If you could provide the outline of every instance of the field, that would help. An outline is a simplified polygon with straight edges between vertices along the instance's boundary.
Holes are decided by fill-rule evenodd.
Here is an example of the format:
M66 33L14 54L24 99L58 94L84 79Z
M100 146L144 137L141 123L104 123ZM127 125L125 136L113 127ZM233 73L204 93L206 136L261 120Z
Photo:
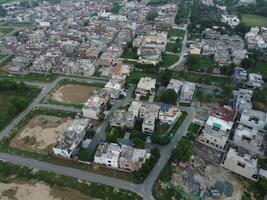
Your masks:
M75 199L86 200L90 200L94 199L88 196L70 188L52 187L51 187L44 183L40 182L34 183L22 181L18 182L19 181L13 181L15 182L5 183L0 183L0 193L1 199L9 199L30 200L37 200L35 199L44 200L54 200L59 199L70 200Z
M163 54L162 57L162 61L159 63L160 67L167 68L171 66L171 65L175 63L179 60L179 56L177 55L167 54Z
M35 115L23 128L11 141L10 146L16 148L20 148L18 149L29 151L46 152L50 152L52 151L52 147L56 142L57 140L62 134L70 124L73 121L67 118L66 118L49 115Z
M80 104L85 103L89 96L90 96L96 93L98 89L98 87L84 85L68 84L67 85L63 85L61 86L52 94L51 99L58 102L68 104Z
M36 97L39 92L39 89L27 86L22 83L19 84L17 83L6 80L0 80L0 130L1 130L11 122L13 118L14 118L30 104L32 100Z
M241 14L241 22L242 22L248 26L267 26L267 17L262 16L258 15L248 14Z
M10 27L11 28L7 27L1 27L0 25L0 37L4 36L4 35L9 33L14 30L14 29Z

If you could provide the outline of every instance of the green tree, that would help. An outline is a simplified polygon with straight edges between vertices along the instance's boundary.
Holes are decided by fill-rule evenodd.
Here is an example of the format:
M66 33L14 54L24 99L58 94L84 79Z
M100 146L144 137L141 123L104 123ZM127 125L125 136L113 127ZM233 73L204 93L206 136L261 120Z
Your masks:
M172 77L172 71L167 69L163 71L160 75L160 80L163 85L167 86L170 81Z
M116 143L117 141L117 139L119 135L119 130L115 128L112 128L110 132L106 135L106 141L110 143Z
M176 91L172 89L168 89L164 91L161 96L160 99L162 102L170 104L176 104L178 96L176 92L174 92Z
M138 137L134 137L136 138L132 138L134 139L132 140L134 144L135 149L136 148L143 149L145 146L145 142L142 138Z
M185 137L183 137L180 141L177 146L172 152L172 160L174 161L181 162L185 162L190 160L192 153L193 146L192 141Z

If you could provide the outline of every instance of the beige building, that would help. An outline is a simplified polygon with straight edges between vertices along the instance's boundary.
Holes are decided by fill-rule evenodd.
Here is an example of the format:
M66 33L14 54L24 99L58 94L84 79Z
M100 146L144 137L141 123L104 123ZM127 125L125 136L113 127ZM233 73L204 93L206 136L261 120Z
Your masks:
M146 160L150 158L151 154L150 154L149 150L143 149L136 149L132 147L124 145L123 145L121 149L121 152L119 160L119 167L122 169L133 171L139 170L146 161Z
M146 96L144 97L150 96L154 96L155 94L156 83L156 79L153 79L149 77L142 77L139 81L137 87L135 91L136 99L138 100L141 98L139 97Z
M257 164L257 159L252 158L250 155L246 154L242 154L238 152L235 149L231 148L230 148L225 159L222 164L223 167L231 171L249 179L254 180L252 181L257 181L258 179L259 172L259 168Z

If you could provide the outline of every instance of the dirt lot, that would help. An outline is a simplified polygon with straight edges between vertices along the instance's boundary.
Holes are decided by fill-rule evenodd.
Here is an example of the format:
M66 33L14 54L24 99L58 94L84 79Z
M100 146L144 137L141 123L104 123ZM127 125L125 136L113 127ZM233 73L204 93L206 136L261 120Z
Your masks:
M85 102L88 98L90 96L96 93L98 89L97 87L92 86L88 86L72 84L68 84L60 87L52 94L51 99L62 103L73 104L81 104Z
M81 200L93 200L93 198L87 196L78 191L74 190L70 188L60 188L54 187L52 188L45 184L40 182L36 183L24 182L13 182L8 184L4 183L0 183L0 199L3 200L57 200L63 200L61 199L68 200L78 199Z
M71 119L58 117L50 115L35 115L26 125L12 140L10 144L10 146L24 150L32 151L45 152L50 152L52 151L52 147L56 142L57 140L62 134L70 124L72 121Z
M233 174L229 173L223 168L221 166L217 166L209 164L201 159L196 158L191 162L186 164L186 166L177 166L175 171L172 175L172 182L176 185L182 187L184 191L191 195L195 195L201 198L206 199L213 199L209 193L209 189L218 190L220 193L220 198L216 199L225 200L240 200L243 192L243 188L241 184L235 177Z

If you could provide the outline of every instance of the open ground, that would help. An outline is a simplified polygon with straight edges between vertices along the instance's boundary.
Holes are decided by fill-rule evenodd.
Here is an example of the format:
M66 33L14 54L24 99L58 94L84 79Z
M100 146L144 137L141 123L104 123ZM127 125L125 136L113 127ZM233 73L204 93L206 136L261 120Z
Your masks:
M52 151L52 147L56 142L57 140L62 134L70 124L72 120L68 118L59 117L50 115L35 115L23 128L11 141L10 146L16 148L17 148L28 151L46 152L50 152Z
M0 183L0 195L1 199L6 200L12 199L27 200L58 200L62 199L67 200L77 199L82 200L92 200L94 199L78 191L71 189L72 188L51 187L44 183L40 182L32 183L34 182L27 181L29 182L21 181L12 181L9 183Z

